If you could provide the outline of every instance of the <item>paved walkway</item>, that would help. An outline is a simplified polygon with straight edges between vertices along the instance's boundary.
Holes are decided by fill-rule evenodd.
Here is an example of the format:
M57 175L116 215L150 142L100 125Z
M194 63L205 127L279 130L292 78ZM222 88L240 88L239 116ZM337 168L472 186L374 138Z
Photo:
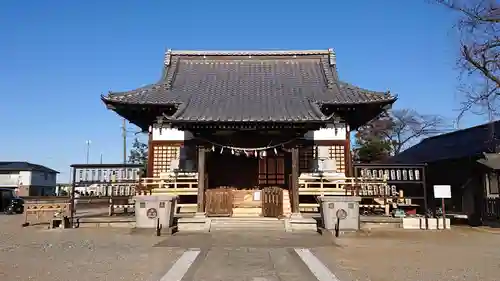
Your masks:
M206 234L192 234L178 235L167 239L157 244L156 247L183 247L188 248L160 280L165 281L231 281L235 280L254 281L338 281L337 277L313 254L313 248L335 247L331 240L327 238L314 233L285 233L276 231L267 233L257 232L247 232L243 233L231 232L222 232Z

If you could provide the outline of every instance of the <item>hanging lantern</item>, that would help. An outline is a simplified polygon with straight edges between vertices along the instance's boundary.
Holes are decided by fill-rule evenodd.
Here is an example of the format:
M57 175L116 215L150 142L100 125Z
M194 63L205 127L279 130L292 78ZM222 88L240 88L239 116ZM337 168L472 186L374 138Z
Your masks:
M266 157L267 153L266 151L262 151L262 156L265 157Z
M224 150L224 147L221 147L220 154L222 154Z
M212 150L213 153L215 150L215 146L213 145L211 150Z
M235 153L235 150L233 149L232 148L231 152L234 156Z
M275 155L278 155L277 149L275 147L274 150Z

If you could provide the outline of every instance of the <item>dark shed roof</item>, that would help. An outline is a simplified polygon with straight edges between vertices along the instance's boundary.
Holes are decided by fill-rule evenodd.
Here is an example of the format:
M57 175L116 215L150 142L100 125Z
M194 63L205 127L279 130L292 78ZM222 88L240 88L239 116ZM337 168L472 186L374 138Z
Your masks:
M389 162L396 163L430 163L445 160L449 160L458 159L466 157L482 157L484 152L494 152L495 148L498 143L498 137L500 134L500 121L497 121L477 126L440 135L424 139L418 144L389 159Z
M393 103L396 99L387 92L376 92L363 89L338 80L335 62L335 54L331 50L319 51L167 51L164 74L161 80L157 83L127 92L115 92L101 98L111 108L122 105L141 105L146 106L157 105L170 106L174 109L168 118L170 122L183 121L214 122L293 122L328 121L334 115L325 111L325 106L373 104L381 107Z
M28 162L6 161L0 161L0 171L37 171L47 173L59 173L59 172L49 168L42 165L33 164Z

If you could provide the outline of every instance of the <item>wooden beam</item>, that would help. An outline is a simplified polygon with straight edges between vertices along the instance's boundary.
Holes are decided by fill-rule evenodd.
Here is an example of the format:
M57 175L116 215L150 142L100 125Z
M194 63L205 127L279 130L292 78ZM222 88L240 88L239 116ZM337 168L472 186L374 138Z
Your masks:
M292 213L299 213L299 188L298 184L299 174L299 149L298 147L294 147L291 152L292 154L292 162L291 183L291 187L290 191L291 195L292 203L291 209Z
M199 147L198 150L198 185L197 206L197 212L199 213L203 213L205 208L204 206L205 184L205 160L206 156L205 149L204 147Z

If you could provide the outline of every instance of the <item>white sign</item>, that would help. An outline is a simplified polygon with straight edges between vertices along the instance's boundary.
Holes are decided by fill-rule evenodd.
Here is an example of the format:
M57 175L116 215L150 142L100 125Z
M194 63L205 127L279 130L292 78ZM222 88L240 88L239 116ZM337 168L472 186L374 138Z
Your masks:
M253 200L256 201L260 201L261 199L261 191L255 191L253 194Z
M434 198L438 198L440 199L445 198L443 199L451 198L451 186L449 185L434 185Z

